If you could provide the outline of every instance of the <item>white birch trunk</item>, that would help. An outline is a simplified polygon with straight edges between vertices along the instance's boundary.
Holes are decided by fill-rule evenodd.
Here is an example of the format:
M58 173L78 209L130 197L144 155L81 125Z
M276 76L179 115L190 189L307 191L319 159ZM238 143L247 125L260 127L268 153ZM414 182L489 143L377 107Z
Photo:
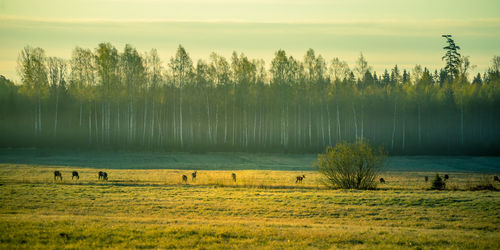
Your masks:
M92 144L92 104L90 101L89 106L89 125L88 123L89 127L89 144Z
M38 134L38 104L35 105L34 120L34 131L36 137Z
M396 129L396 123L397 107L397 100L396 98L394 108L393 125L393 130L391 144L391 148L394 149L394 145Z
M210 106L208 94L208 90L206 90L206 94L207 110L207 114L208 132L208 136L209 144L212 144L212 132L210 116Z
M355 137L354 141L356 142L358 138L358 128L356 115L356 111L354 105L354 103L352 103L352 107L354 120L355 133Z
M80 111L79 116L80 120L79 118L79 125L81 129L82 125L82 101L80 101Z
M331 131L331 126L330 113L329 108L328 97L326 102L327 118L328 134L328 144L331 145L332 145L332 141L331 138L332 140Z
M144 103L144 107L143 124L143 130L142 139L142 143L143 147L145 145L146 129L147 110L147 100L145 99Z
M155 113L155 102L153 98L152 103L152 112L151 127L151 131L149 141L150 146L154 137L154 129Z
M464 110L463 99L461 102L461 145L464 145Z
M422 143L422 138L421 121L421 104L419 101L418 106L418 143L420 147Z
M228 143L227 142L227 133L228 135L227 131L228 127L227 116L228 111L227 106L227 98L225 97L224 103L225 107L224 112L225 119L224 124L224 144Z
M57 130L58 116L58 106L59 96L59 92L57 88L56 93L56 99L55 114L54 131L54 135L56 138L57 134Z
M219 106L217 102L216 106L215 123L214 136L213 138L214 144L217 144L218 138L218 122L219 124L218 116L218 112L219 114L218 110L219 110L218 108Z
M38 121L39 133L41 136L42 132L42 124L41 115L42 117L41 112L42 112L41 109L41 101L39 97L38 102L38 111L39 109L38 116Z
M179 108L179 120L180 118L179 125L179 132L181 147L182 148L184 147L183 134L183 121L182 104L182 87L181 85L180 91Z
M98 128L98 121L97 116L98 118L97 109L97 104L95 100L94 103L94 114L95 130L96 141L97 145L99 141Z
M339 109L338 100L336 100L336 109L337 125L337 136L339 137L337 137L339 142L342 141L341 128Z

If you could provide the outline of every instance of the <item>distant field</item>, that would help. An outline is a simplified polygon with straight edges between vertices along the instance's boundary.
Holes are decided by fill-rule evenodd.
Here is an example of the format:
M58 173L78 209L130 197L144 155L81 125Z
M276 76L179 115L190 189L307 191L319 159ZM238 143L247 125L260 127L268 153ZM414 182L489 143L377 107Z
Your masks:
M224 248L265 249L288 248L300 249L317 248L364 248L377 249L400 248L427 249L437 248L466 249L497 249L500 241L500 191L465 191L468 187L487 181L491 182L491 175L453 172L447 185L450 189L459 191L430 191L423 177L435 172L388 172L382 173L387 182L374 191L332 190L324 188L317 173L306 171L242 170L232 171L199 170L197 180L182 184L181 175L192 173L186 170L101 169L108 172L110 179L106 182L97 180L97 169L91 168L13 164L0 164L0 249L35 248L196 248L205 249ZM53 170L62 171L63 182L53 182ZM306 174L304 184L295 184L297 174ZM72 170L77 170L81 177L79 181L71 181ZM237 183L232 182L231 175L237 173Z
M203 154L146 152L82 151L58 150L18 149L0 149L0 163L47 165L78 166L112 169L171 169L202 170L275 170L298 171L313 171L312 163L316 161L317 156L313 154L261 154L239 153L209 153ZM388 158L385 171L406 171L467 172L490 173L500 173L500 157L480 157L462 156L458 157L436 156L398 156Z

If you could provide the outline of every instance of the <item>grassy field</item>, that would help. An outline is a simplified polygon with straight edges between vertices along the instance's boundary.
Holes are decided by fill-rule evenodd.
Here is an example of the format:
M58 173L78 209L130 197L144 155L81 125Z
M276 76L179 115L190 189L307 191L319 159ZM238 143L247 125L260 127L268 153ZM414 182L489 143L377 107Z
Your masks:
M199 170L197 180L183 184L180 176L191 174L189 170L169 170L105 169L7 164L0 164L0 249L27 248L223 248L294 248L298 249L317 248L405 248L498 249L500 238L500 191L466 191L472 186L490 180L492 175L472 173L451 173L447 191L428 191L423 175L433 176L434 172L386 172L382 174L387 183L372 191L332 190L324 188L317 173L306 171L243 170L235 171L219 171ZM109 181L97 181L98 170L108 171ZM60 170L63 175L63 182L53 182L53 170ZM80 173L80 181L71 181L71 173L74 169ZM295 176L305 174L306 178L302 184L295 184ZM233 172L237 174L237 183L230 180Z

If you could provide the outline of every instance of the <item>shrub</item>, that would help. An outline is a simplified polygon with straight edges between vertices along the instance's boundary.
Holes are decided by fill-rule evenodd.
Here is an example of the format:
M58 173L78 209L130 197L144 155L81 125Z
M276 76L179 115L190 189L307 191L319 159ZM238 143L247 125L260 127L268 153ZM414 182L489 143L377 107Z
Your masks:
M445 189L446 184L444 180L438 175L440 174L436 174L436 175L432 182L431 186L431 190L441 190Z
M350 189L372 189L376 187L378 174L382 167L386 157L386 154L382 148L374 149L365 141L358 140L358 143L349 143L343 142L336 145L334 147L328 146L323 154L319 154L316 164L320 173L325 177L324 182L327 186Z

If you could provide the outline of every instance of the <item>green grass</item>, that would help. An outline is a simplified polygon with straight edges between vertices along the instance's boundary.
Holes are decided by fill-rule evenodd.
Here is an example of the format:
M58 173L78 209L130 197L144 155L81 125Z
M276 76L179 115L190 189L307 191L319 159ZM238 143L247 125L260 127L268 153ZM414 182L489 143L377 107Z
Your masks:
M385 184L379 185L379 190L366 191L348 190L328 190L321 185L319 174L312 172L253 170L231 171L212 171L200 170L195 183L190 178L187 184L181 183L181 174L191 174L186 170L135 170L103 169L109 173L110 181L97 181L97 169L88 168L0 164L0 249L27 248L178 248L261 248L265 249L288 248L302 249L313 248L407 248L496 249L500 240L500 192L488 191L465 191L470 186L484 181L482 174L452 173L448 185L453 190L439 191L428 191L430 184L423 181L424 174L432 177L434 173L418 172L384 172ZM56 169L61 171L64 179L60 182L53 182L53 173ZM306 174L304 184L295 184L295 175ZM80 181L71 181L71 170L79 170ZM238 180L235 184L231 179L231 172L237 173Z

